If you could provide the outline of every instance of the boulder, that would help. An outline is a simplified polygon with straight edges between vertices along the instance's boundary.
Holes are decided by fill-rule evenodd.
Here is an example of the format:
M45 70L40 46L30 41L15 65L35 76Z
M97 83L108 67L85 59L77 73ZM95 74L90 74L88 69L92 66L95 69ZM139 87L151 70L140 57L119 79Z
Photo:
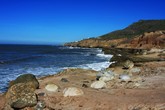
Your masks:
M64 96L64 97L71 96L79 96L84 94L84 93L80 88L72 87L67 87L69 88L65 88L63 92Z
M46 90L50 92L57 92L58 90L58 86L54 84L47 84L45 87Z
M36 75L30 74L22 74L24 75L20 75L20 76L15 79L17 80L12 81L9 86L10 87L16 84L21 83L26 83L31 82L37 90L38 87L39 89L39 83L35 76Z
M128 60L126 60L123 65L124 70L125 69L129 69L133 68L134 64L132 61Z
M103 81L96 81L91 84L91 88L100 89L106 87L106 83Z
M16 109L20 109L22 108L35 106L37 103L37 97L36 97L34 85L31 83L17 83L19 84L15 84L9 88L6 94L6 102L8 106L9 104L12 108Z

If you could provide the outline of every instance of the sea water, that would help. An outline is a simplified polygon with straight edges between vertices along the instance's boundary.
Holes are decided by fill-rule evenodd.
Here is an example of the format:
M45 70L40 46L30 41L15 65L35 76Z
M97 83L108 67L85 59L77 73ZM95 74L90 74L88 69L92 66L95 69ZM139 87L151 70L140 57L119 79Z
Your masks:
M113 56L111 55L104 55L104 54L101 49L95 48L96 49L90 48L66 47L62 46L46 45L0 45L0 92L4 92L7 90L8 84L10 81L16 79L19 75L29 73L36 75L38 77L40 77L48 75L55 74L65 69L70 68L77 68L90 69L94 70L99 71L102 69L107 68L110 64L109 60Z

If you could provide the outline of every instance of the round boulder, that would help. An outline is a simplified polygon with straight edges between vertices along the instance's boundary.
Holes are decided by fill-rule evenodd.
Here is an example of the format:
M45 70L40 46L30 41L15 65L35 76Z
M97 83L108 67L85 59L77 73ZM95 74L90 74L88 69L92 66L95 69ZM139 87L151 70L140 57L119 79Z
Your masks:
M17 84L16 84L10 87L7 92L6 95L6 103L12 107L13 108L18 109L22 109L22 108L35 106L37 103L37 99L36 95L34 91L35 91L34 85L31 83L19 83Z
M106 83L103 81L96 81L91 84L91 88L99 89L104 88L106 87Z
M58 90L58 86L54 84L47 84L45 87L46 90L50 92L57 92Z
M84 94L84 93L80 88L72 87L67 87L69 88L65 88L63 92L64 96L64 97L71 96L79 96Z
M30 74L22 74L24 75L20 75L20 76L15 79L17 80L12 81L9 86L11 87L12 86L19 83L26 83L30 82L34 85L35 89L39 88L39 83L35 76L36 75Z

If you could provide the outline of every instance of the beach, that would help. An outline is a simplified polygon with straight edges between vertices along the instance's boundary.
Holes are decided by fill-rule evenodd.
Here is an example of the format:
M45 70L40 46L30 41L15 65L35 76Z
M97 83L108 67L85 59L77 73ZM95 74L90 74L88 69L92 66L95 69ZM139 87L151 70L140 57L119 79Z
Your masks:
M143 110L164 110L165 108L165 69L165 61L154 61L149 61L141 63L140 62L136 63L133 67L129 69L125 69L121 66L116 66L110 67L103 71L111 71L114 75L114 79L106 81L105 80L106 86L99 88L95 88L91 87L92 83L98 80L97 78L99 73L98 71L82 69L77 68L73 69L67 69L57 74L51 75L44 77L38 79L39 85L39 89L34 90L38 98L38 102L43 102L45 106L42 110L55 110L53 109L72 110L117 110L119 109L124 110L136 110L134 109ZM83 92L83 94L76 96L64 96L64 90L69 87L73 87L81 89ZM163 54L158 52L158 53L154 52L149 54L143 55L137 55L140 57L156 58L161 59L165 57L159 54ZM48 91L45 87L49 84L54 84L58 86L58 91L54 92ZM129 81L121 80L121 75L128 73L131 79ZM0 100L0 105L1 109L4 107L5 101L4 95L1 95ZM25 108L29 110L36 108L35 107Z

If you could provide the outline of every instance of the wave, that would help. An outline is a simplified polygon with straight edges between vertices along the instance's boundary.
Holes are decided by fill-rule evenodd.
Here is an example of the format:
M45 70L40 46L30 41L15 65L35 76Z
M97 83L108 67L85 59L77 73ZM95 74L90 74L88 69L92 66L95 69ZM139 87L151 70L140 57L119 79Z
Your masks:
M97 71L99 71L103 69L108 68L111 63L112 62L106 61L105 62L93 63L88 64L84 64L74 67L71 68L76 68L89 69Z
M103 58L108 58L109 59L113 57L113 55L101 53L97 54L96 56Z
M2 61L0 61L0 67L1 65L0 71L1 75L0 76L1 81L0 82L0 93L5 92L9 82L12 80L16 79L20 74L27 73L31 73L37 76L37 77L41 77L53 74L55 74L67 68L76 68L89 69L99 71L103 69L108 67L111 63L109 61L112 56L113 55L105 55L102 51L102 49L98 48L92 49L94 48L90 48L70 47L65 47L59 46L59 47L48 50L47 47L45 49L41 48L37 49L37 51L33 51L28 53L23 53L12 55L12 57L9 56L10 59ZM40 53L42 52L46 52L46 54ZM56 54L50 54L50 52L54 53ZM5 63L9 63L9 65L7 64ZM72 60L73 57L73 62ZM81 61L76 61L79 60Z
M31 73L37 76L37 77L41 77L49 75L56 74L61 71L68 68L76 68L89 69L97 71L99 71L105 68L110 67L108 66L112 63L108 61L106 61L104 62L95 63L85 64L79 65L71 67L50 67L46 68L44 67L40 67L32 68L34 67L28 68L17 68L14 70L9 70L12 71L12 74L7 74L0 77L2 80L1 79L0 83L3 82L8 82L6 83L0 84L1 85L0 88L0 93L5 92L7 90L8 84L10 81L16 79L16 76L17 78L20 74L25 73Z
M98 48L92 48L82 47L78 47L66 46L62 46L64 47L59 47L59 49L100 49Z
M75 47L67 46L62 46L64 47L59 47L59 49L84 49L80 47Z

